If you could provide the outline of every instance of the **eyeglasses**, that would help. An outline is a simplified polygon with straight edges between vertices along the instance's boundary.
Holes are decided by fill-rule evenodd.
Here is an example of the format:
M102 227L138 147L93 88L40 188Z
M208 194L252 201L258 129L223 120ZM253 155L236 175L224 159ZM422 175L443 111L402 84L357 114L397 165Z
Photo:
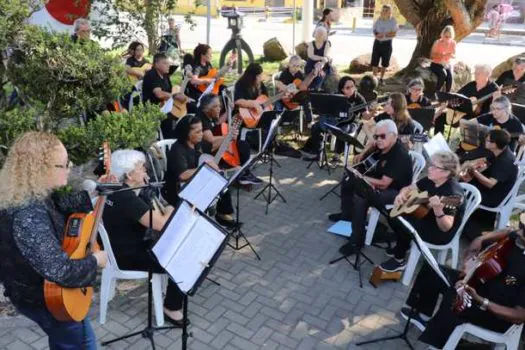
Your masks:
M67 160L66 163L66 165L55 165L56 168L65 169L71 169L73 167L73 163L71 161Z
M433 163L430 163L429 168L440 169L438 170L448 171L448 170L442 167L438 166Z
M491 106L490 109L492 111L501 111L506 109L503 107L497 107Z
M387 134L374 134L373 137L374 140L376 140L380 139L385 140L387 136Z

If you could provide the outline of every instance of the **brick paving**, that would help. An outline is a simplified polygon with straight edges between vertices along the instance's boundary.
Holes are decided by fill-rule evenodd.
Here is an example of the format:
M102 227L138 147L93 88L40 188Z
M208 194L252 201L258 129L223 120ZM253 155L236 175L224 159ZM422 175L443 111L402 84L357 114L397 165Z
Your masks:
M189 312L193 336L189 341L189 349L199 350L204 349L357 349L356 342L375 337L391 335L402 330L403 324L398 313L409 290L400 283L387 283L374 290L367 281L373 267L369 264L363 266L364 287L360 289L357 273L344 261L328 266L328 261L338 256L337 249L345 240L325 232L328 225L327 214L338 210L339 200L332 194L320 202L319 197L339 180L340 171L330 175L316 168L306 169L307 163L300 160L278 157L282 168L275 168L275 177L287 203L277 200L270 206L268 215L264 215L265 201L252 199L257 192L241 192L241 219L244 223L244 232L263 260L258 261L248 247L238 252L226 247L210 276L222 286L205 281L195 296L190 299ZM123 296L117 296L109 304L107 322L103 326L98 323L98 300L94 303L92 321L99 341L111 339L142 328L146 319L146 286L142 285ZM0 319L0 349L47 349L47 339L38 327L24 318ZM181 349L181 330L157 332L154 338L158 349ZM109 349L147 349L150 345L142 338L136 337L107 347ZM398 340L362 347L364 349L405 349L406 345ZM371 247L366 251L377 264L385 258L381 250ZM267 166L259 166L254 173L267 180ZM419 350L427 347L415 340L419 331L411 330L410 335Z

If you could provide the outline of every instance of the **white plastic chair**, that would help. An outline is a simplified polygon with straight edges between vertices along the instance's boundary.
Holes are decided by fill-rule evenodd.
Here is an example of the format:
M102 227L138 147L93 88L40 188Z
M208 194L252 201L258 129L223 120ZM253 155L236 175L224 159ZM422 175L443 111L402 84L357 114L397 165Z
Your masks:
M479 205L481 201L481 195L479 191L475 186L464 183L460 184L464 191L465 205L462 221L451 241L447 244L443 245L436 245L425 242L430 249L439 251L438 256L438 262L445 265L448 251L451 250L452 254L451 267L456 269L459 261L459 241L465 225L471 215ZM407 265L404 272L402 283L408 286L411 281L421 254L418 248L414 246L414 241L412 244Z
M153 144L160 149L158 150L161 150L163 154L163 163L164 169L167 169L167 151L169 151L174 143L178 140L175 139L163 139L165 140L157 141Z
M516 181L514 185L507 195L500 204L496 207L489 207L484 205L480 205L478 209L496 213L496 222L495 229L498 230L504 228L508 223L512 214L513 207L516 207L521 209L525 209L525 203L521 203L525 199L525 195L517 196L517 194L521 185L525 179L525 166L519 166Z
M479 327L469 323L466 323L456 327L454 331L449 338L443 349L446 350L451 350L456 349L457 346L462 337L467 333L492 343L497 344L496 349L518 350L520 338L523 328L523 324L517 324L513 325L504 333L499 333Z
M99 234L103 243L104 249L107 253L108 257L108 261L102 272L100 292L100 309L99 322L105 325L108 304L114 295L116 284L116 280L120 279L131 280L148 278L148 273L143 271L121 270L118 266L110 242L107 232L102 223L99 226ZM163 300L162 293L162 284L163 275L154 273L152 279L152 292L154 308L157 326L162 326L164 323Z
M371 207L365 238L365 245L371 245L376 228L380 213L377 209ZM409 155L411 156L413 168L413 174L412 183L415 183L422 171L425 167L426 163L425 159L423 155L414 151L409 151ZM386 209L390 209L394 206L390 205L386 205Z
M128 106L128 111L131 112L133 108L134 104L134 99L135 97L139 97L139 102L141 105L142 101L142 92L143 80L140 80L136 83L135 88L135 89L130 96L130 100Z

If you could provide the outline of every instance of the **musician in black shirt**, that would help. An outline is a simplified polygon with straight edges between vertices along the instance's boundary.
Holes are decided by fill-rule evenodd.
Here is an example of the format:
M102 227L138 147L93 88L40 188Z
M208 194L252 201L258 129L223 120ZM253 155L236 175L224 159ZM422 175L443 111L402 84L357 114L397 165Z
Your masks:
M144 56L144 45L137 41L135 41L129 44L128 51L129 56L126 60L126 73L135 77L140 80L144 77L146 70L141 71L132 69L135 68L141 68L150 63Z
M460 224L463 210L463 190L455 178L459 170L459 159L453 152L436 152L431 158L428 170L428 176L411 185L404 188L400 191L394 202L395 206L400 206L407 201L412 191L427 192L429 199L428 206L430 210L428 214L420 220L408 215L406 217L424 241L432 244L441 245L449 243L454 236ZM406 262L405 258L411 242L411 236L404 225L398 219L394 218L388 221L396 235L397 242L394 248L387 249L386 254L392 258L381 264L380 268L388 272L405 270ZM458 202L458 206L445 206L440 199L444 197L454 197Z
M448 287L430 267L426 262L416 279L406 303L407 306L401 309L401 316L407 319L412 316L411 323L423 331L419 340L439 349L444 347L448 339L456 327L467 322L495 332L504 333L514 324L520 324L525 322L525 271L523 267L525 263L525 242L523 224L525 219L522 214L519 230L508 229L487 233L472 242L466 253L461 271L452 269L444 266L440 266L451 287ZM498 276L486 280L475 289L465 284L461 279L465 273L469 271L473 264L469 261L470 257L475 256L482 248L506 238L510 239L510 251L504 259L507 264ZM472 299L472 305L459 312L453 310L457 294L456 289L463 286ZM438 304L440 295L443 297L436 313L433 312ZM410 316L411 307L416 310Z
M172 86L169 75L170 65L166 55L162 53L157 53L153 59L153 68L144 75L142 92L143 94L143 101L144 103L148 102L159 105L167 101L172 97L179 98L183 98L183 94L177 94L173 95Z
M202 154L211 154L214 150L211 145L203 140L203 129L201 120L196 116L188 115L180 120L176 127L177 141L171 148L167 155L167 170L165 178L166 182L164 189L164 198L172 205L176 206L179 200L178 193L181 183L186 182L192 177L199 167L199 159ZM217 222L224 226L231 227L235 227L235 222L232 215L234 212L229 191L226 191L220 198L217 203L217 213L216 218ZM206 161L207 164L217 171L221 171L217 164L212 161Z
M521 104L525 104L525 57L516 57L513 62L513 66L512 70L505 71L499 76L496 82L499 86L512 84L516 84L517 90L510 98L513 103ZM493 97L497 97L500 95L497 91Z
M194 63L193 64L193 73L194 73L187 90L188 92L188 96L194 99L194 100L198 100L202 93L201 91L197 89L197 85L207 85L211 84L215 80L212 78L206 78L209 72L212 67L211 63L212 55L212 49L209 45L203 44L198 44L195 48L193 54Z
M393 120L396 124L399 135L413 135L415 132L416 126L409 113L407 107L407 101L404 95L400 93L392 93L389 99L383 108L384 112L374 117L374 121L377 123L382 120L388 119Z
M463 181L468 182L478 188L482 196L482 204L489 207L497 207L507 195L514 185L517 177L517 167L515 163L515 157L509 147L510 138L509 133L505 130L497 129L489 132L485 144L486 151L489 151L486 161L487 166L482 163L468 167L464 166L464 171L460 174ZM465 231L468 238L472 238L477 236L485 229L493 227L495 219L495 213L488 212L483 210L477 210L471 217Z
M431 106L431 102L429 98L425 97L423 93L424 89L424 83L421 78L412 79L407 85L408 92L405 96L407 103L407 108L420 108L427 107Z
M311 132L311 136L307 141L303 149L302 150L306 152L315 154L314 158L308 157L302 158L305 160L310 161L319 159L319 153L321 149L322 133L326 131L325 124L333 125L337 125L339 116L329 115L322 115L317 123L312 126ZM338 89L339 93L346 97L347 97L348 109L362 105L363 107L361 111L353 112L352 115L347 115L346 119L350 120L354 120L362 111L366 111L367 107L365 98L358 92L355 80L348 76L344 76L339 80ZM344 146L340 141L336 145L336 153L342 153Z
M379 153L377 163L367 171L364 178L377 192L374 198L364 198L355 192L354 182L351 174L343 183L341 191L341 213L329 215L329 219L333 221L346 220L352 222L352 234L348 243L341 247L339 251L345 255L351 255L364 245L366 212L371 205L379 205L383 207L388 204L392 204L400 189L410 184L413 176L411 158L406 149L398 140L396 124L391 120L385 120L378 123L374 132L375 148Z

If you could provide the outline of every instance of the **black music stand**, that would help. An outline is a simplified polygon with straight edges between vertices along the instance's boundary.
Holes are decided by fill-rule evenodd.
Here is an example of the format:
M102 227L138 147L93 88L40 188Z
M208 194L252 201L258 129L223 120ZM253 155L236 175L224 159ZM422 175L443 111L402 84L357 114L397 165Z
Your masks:
M314 113L321 115L335 116L338 119L343 119L347 117L347 112L350 106L347 97L343 95L338 95L323 93L316 93L312 92L310 95L310 102ZM307 166L308 170L315 161L320 169L326 169L330 175L330 167L328 163L326 148L326 140L324 137L320 151L320 156L318 161L314 160ZM325 131L325 136L327 135Z
M433 119L435 112L435 108L431 107L423 107L421 108L412 108L408 109L409 115L410 113L411 118L420 123L423 127L424 131L429 131L432 125Z
M275 161L274 158L275 141L277 133L278 128L282 117L282 112L276 119L272 120L270 128L261 153L256 157L259 159L265 156L268 158L269 166L269 183L264 186L260 191L254 198L255 200L261 196L265 199L266 203L266 207L265 214L268 215L268 208L271 203L278 197L282 199L284 203L287 203L285 199L280 192L273 183L273 165ZM276 193L272 197L272 189ZM265 192L268 191L268 194Z
M101 345L104 346L139 335L150 340L152 349L155 350L154 333L158 331L180 328L175 326L154 327L152 321L152 288L153 266L150 264L148 268L148 302L147 323L146 327L139 331L135 332L107 341L102 342ZM147 184L147 185L136 187L131 187L110 191L103 191L99 193L99 195L106 196L116 193L130 191L138 189L148 189L148 191L144 191L145 195L153 196L156 188L152 185ZM153 238L153 232L154 232L152 224L153 220L153 210L152 199L151 196L147 202L149 209L149 226L147 229L145 236L145 240L151 245ZM183 316L184 323L183 330L183 337L187 324L187 300L184 305ZM153 259L155 259L150 247L149 252Z
M327 130L335 136L337 140L345 143L345 148L347 151L350 144L356 148L362 149L365 147L361 143L355 136L346 133L341 129L335 126L327 124L326 126ZM343 181L346 176L344 172L343 173L341 180L328 191L320 197L320 201L327 197L331 193L340 196L340 195L336 193L337 188L341 186ZM345 152L345 156L344 169L346 169L348 164L348 152Z
M369 183L364 179L356 176L352 173L349 172L350 180L351 178L355 191L355 193L364 198L369 199L371 206L375 207L382 213L386 213L386 210L381 204L377 198L377 193ZM353 264L349 259L348 256L344 255L329 262L330 265L334 264L344 259L358 272L360 287L363 288L361 266L367 262L374 266L374 262L361 250L365 247L358 246L357 250L355 253L355 259ZM364 260L360 259L363 258Z
M436 92L437 97L439 102L448 102L448 108L452 109L452 110L464 113L467 115L473 115L473 107L472 102L469 98L464 95L456 93L448 92ZM450 139L451 133L453 125L450 125L449 130L447 137L447 141L451 140Z
M420 250L421 254L429 265L443 281L447 286L451 286L450 282L444 274L430 251L426 245L421 239L419 235L407 221L401 217L397 217L407 229L413 239L418 250ZM378 338L356 343L357 346L359 346L376 343L378 342L399 339L404 341L410 349L415 349L408 338L408 330L412 319L412 315L418 310L412 306L404 327L403 331L397 335ZM380 213L387 216L388 214L385 209ZM422 296L418 294L418 299Z

